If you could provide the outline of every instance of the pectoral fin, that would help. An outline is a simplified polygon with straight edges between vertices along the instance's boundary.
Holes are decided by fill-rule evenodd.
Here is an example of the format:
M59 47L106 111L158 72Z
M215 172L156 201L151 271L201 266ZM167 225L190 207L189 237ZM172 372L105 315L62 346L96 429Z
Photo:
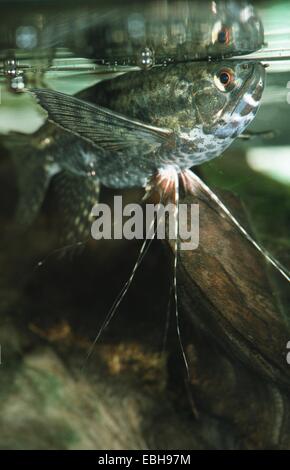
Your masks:
M122 153L133 147L137 147L142 155L149 153L157 149L164 144L172 142L173 134L171 130L156 127L145 124L139 121L130 119L105 108L94 105L65 94L46 89L33 89L31 91L38 101L41 106L47 111L49 120L100 149Z

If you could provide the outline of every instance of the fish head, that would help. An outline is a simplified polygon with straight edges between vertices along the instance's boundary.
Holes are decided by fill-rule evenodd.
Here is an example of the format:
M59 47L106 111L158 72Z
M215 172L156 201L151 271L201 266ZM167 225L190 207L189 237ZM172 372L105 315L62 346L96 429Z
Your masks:
M193 114L194 116L193 127L198 127L202 129L203 133L212 135L218 138L234 138L241 134L254 118L257 112L261 99L264 88L265 80L265 69L260 63L244 61L240 62L233 61L223 62L217 63L210 63L205 65L199 72L199 79L195 80L192 95Z

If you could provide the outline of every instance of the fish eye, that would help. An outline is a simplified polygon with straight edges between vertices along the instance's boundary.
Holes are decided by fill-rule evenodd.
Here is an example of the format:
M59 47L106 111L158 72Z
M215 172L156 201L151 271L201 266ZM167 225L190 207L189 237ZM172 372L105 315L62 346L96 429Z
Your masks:
M219 76L220 81L223 85L227 86L229 83L231 79L231 77L228 71L222 71Z
M216 73L215 79L215 83L218 88L222 91L229 91L233 88L234 84L234 80L235 78L233 70L229 68L224 68L220 70Z
M223 27L218 33L217 37L217 41L221 44L229 44L230 40L230 31L227 27Z

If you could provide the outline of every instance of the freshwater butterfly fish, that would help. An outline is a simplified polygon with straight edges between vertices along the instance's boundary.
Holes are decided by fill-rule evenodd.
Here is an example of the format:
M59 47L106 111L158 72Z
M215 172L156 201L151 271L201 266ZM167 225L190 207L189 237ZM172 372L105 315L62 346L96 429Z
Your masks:
M77 174L86 173L90 167L96 172L96 176L104 185L117 188L124 187L141 186L145 187L151 177L160 170L172 165L178 172L219 156L250 123L257 112L264 87L265 75L264 67L258 63L232 62L223 64L209 63L205 64L195 63L180 64L154 68L146 73L132 72L96 86L76 98L46 89L35 89L31 90L42 107L47 111L49 121L66 132L54 130L51 143L46 149L46 153L53 149L53 164ZM97 104L87 102L79 98L88 97ZM78 158L72 147L78 142ZM44 135L45 128L39 132Z
M92 176L106 186L118 188L137 186L147 187L149 191L158 188L161 194L177 192L176 175L180 175L184 186L191 191L205 193L203 184L188 169L217 157L243 132L253 119L258 109L265 83L265 69L260 63L238 62L209 63L205 64L189 63L154 68L146 73L146 79L139 72L132 72L95 87L88 92L82 94L82 98L93 95L97 105L64 94L44 89L35 89L31 91L48 114L49 121L63 129L71 138L83 143L80 165L85 162L94 167ZM256 248L289 280L289 277L272 257L263 251L210 190L206 194ZM74 171L71 156L61 153L62 162L58 159L58 164Z
M145 73L133 72L99 84L84 92L77 98L46 89L31 90L43 108L47 111L49 121L32 136L12 135L6 141L10 148L17 168L20 192L18 218L25 225L29 225L42 204L48 186L52 181L65 212L70 241L86 238L90 228L90 210L97 200L100 183L113 188L146 187L154 175L160 175L156 178L162 185L168 171L171 175L173 170L179 173L191 167L220 156L236 137L241 134L256 114L264 88L265 70L261 64L240 61L217 63L187 63L153 68Z
M70 188L77 187L77 213L73 210L72 227L75 221L75 237L79 234L79 222L85 212L86 220L92 206L86 206L93 193L83 181L89 181L97 188L100 183L113 188L140 186L160 190L160 194L171 193L178 208L178 191L179 177L185 189L200 197L207 198L223 212L240 231L283 275L288 276L272 258L261 249L217 197L188 169L219 156L244 130L253 119L258 109L264 87L265 77L264 67L258 63L238 61L218 63L189 63L154 68L144 74L135 72L98 85L76 97L44 89L35 89L31 91L48 114L49 123L43 126L33 138L34 147L38 147L37 155L37 165L44 168L42 189L43 195L49 182L61 174L59 187L62 191L62 204L70 204L71 200L65 189L64 178L74 176L74 181ZM131 275L109 313L94 343L109 322L126 292L146 250L144 243ZM174 258L174 289L178 335L181 343L178 323L176 284L176 270L177 256ZM30 190L37 182L32 176L25 186ZM185 365L186 358L181 344ZM84 99L94 100L95 104Z

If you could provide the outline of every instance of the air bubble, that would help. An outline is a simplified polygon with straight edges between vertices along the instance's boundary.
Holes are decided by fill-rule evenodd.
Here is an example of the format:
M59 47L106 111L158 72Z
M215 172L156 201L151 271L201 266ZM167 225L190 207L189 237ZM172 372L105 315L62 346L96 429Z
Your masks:
M22 75L18 75L20 76L13 77L10 82L10 88L13 90L11 91L19 92L23 91L25 87L24 78Z
M138 59L138 64L141 68L146 69L148 69L152 67L155 63L155 56L154 52L151 48L147 47L146 47L140 51Z
M15 77L17 74L17 64L15 59L13 58L6 58L4 62L4 75L10 78L13 77Z
M10 90L16 92L20 92L24 90L25 86L23 74L23 70L19 70L18 65L16 59L12 57L13 58L6 58L4 62L4 75L8 78Z

